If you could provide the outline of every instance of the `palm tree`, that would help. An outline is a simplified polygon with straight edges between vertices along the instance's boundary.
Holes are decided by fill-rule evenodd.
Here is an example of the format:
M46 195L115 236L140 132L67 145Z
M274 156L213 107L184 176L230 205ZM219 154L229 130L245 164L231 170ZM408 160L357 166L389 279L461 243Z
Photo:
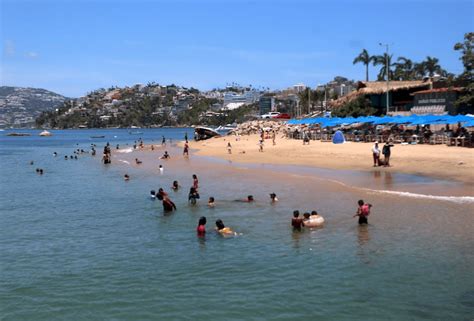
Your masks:
M425 70L427 74L431 77L436 73L440 74L442 73L442 69L438 62L440 61L438 59L433 57L427 56L426 60L422 62L424 65Z
M374 56L373 63L374 66L378 65L382 65L382 66L379 73L377 77L379 81L384 80L387 74L387 58L388 60L388 79L393 78L393 72L392 72L390 67L395 66L391 62L393 55L388 55L388 57L386 52L382 55Z
M354 59L353 64L359 63L363 63L366 67L366 81L369 81L369 72L368 74L369 68L369 64L374 60L374 56L371 56L369 55L367 50L365 49L363 49L361 53Z
M413 80L414 76L413 62L409 59L404 57L399 57L396 63L394 63L395 68L394 73L394 78L400 80Z

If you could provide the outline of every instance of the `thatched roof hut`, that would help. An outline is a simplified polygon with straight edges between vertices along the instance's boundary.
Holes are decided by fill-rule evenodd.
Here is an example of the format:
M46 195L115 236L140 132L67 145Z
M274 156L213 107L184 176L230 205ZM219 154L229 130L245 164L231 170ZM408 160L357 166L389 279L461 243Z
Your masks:
M381 95L387 93L387 84L385 81L363 82L362 81L357 83L357 90L330 103L333 108L338 108L362 95ZM432 81L419 80L414 81L389 81L389 91L394 92L412 90L416 90L429 89L432 84Z

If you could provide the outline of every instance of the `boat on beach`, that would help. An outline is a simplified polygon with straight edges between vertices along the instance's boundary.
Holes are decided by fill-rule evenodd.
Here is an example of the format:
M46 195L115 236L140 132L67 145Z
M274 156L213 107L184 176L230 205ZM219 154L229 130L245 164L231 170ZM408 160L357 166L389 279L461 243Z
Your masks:
M39 134L39 136L46 137L52 136L52 135L49 131L45 130L43 131Z
M11 132L13 133L9 133L5 136L31 136L31 134L27 133L21 133Z
M222 135L218 132L215 130L211 128L199 126L196 126L194 132L194 138L196 141L209 139L215 137L221 137Z

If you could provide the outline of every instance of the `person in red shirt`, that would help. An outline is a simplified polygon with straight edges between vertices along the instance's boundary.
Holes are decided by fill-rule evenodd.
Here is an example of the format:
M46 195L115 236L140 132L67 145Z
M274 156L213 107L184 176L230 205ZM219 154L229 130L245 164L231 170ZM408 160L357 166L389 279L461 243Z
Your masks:
M358 203L359 208L358 206L357 212L353 217L359 216L359 222L358 220L359 225L365 224L369 224L368 223L367 217L369 216L372 205L364 202L363 200L359 200Z
M205 227L205 225L207 222L206 216L205 218L204 216L199 219L197 229L197 235L200 236L204 236L206 232Z

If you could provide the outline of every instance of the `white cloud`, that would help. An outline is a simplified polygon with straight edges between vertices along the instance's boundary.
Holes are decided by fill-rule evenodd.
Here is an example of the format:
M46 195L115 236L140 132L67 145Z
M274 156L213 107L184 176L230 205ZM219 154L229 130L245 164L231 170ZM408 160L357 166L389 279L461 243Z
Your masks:
M4 53L7 57L11 57L15 55L15 47L14 42L10 40L6 40L4 43Z
M38 57L40 55L36 52L28 52L23 55L27 58L34 59Z

